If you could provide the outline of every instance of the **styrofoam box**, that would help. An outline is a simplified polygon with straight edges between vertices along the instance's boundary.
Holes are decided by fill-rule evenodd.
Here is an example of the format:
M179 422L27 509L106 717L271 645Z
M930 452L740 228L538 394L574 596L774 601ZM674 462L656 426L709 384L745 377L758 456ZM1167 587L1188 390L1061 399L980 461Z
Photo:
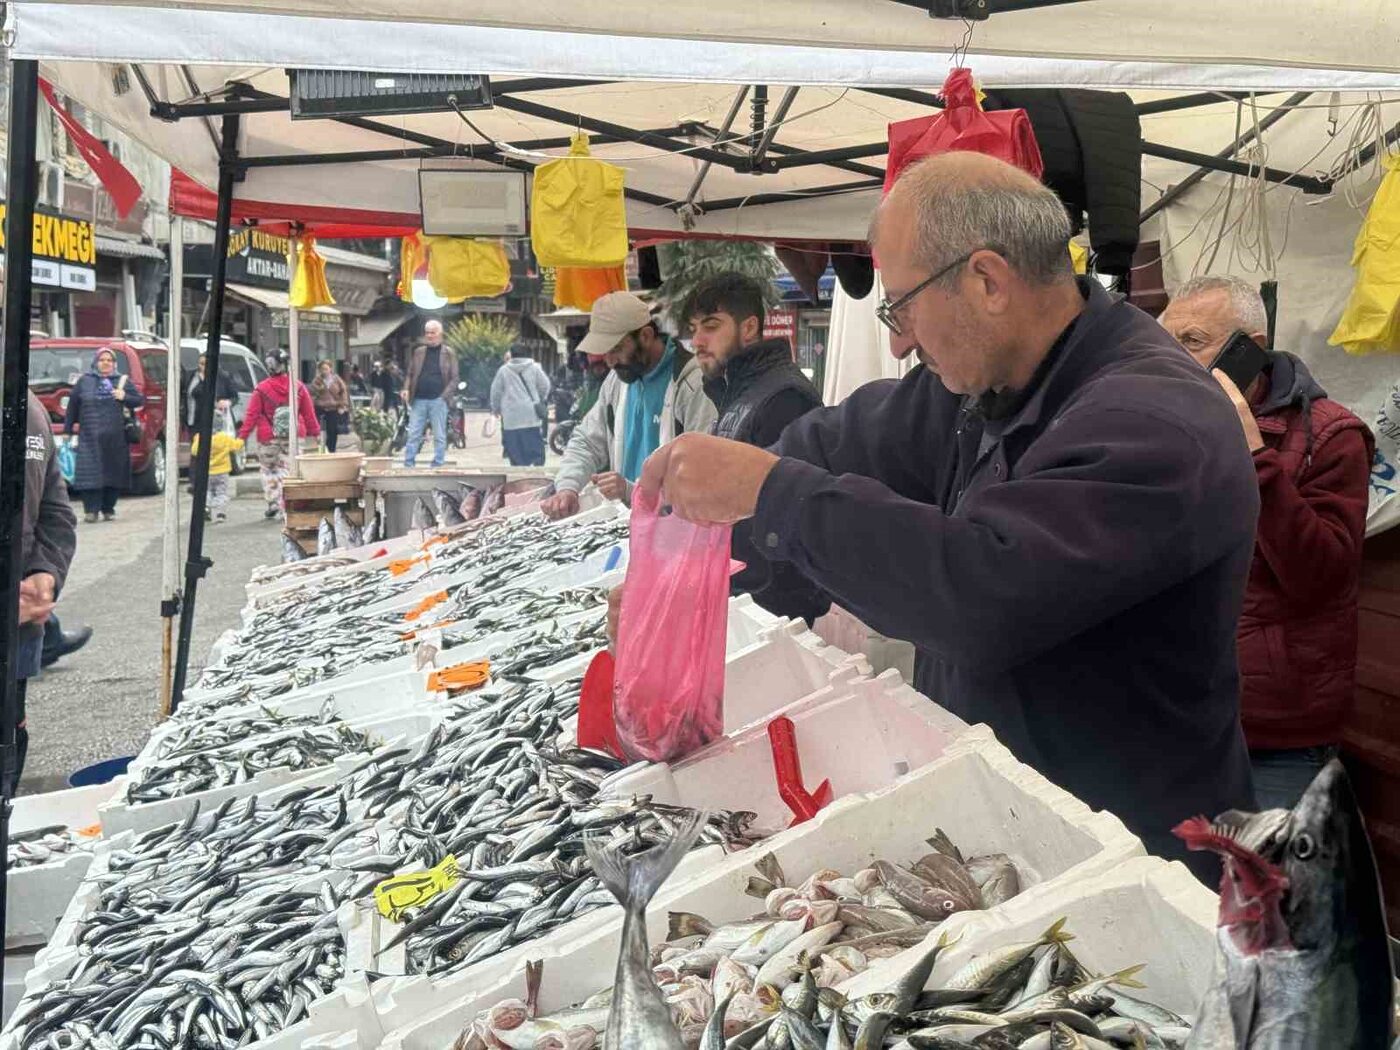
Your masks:
M1130 993L1192 1019L1213 976L1218 900L1183 864L1145 856L1128 860L1107 871L1067 884L1041 886L990 912L954 914L929 940L877 965L843 985L842 991L853 997L888 988L928 951L942 932L958 940L940 955L928 987L936 987L973 958L1004 945L1035 940L1058 919L1066 919L1064 930L1074 936L1068 947L1082 964L1095 973L1110 973L1143 963L1147 967L1135 976L1147 987Z
M206 810L230 798L243 798L297 781L306 785L309 772L313 777L320 770L335 770L333 763L313 770L282 768L266 769L242 784L233 784L149 803L128 804L123 797L115 797L98 810L105 834L110 835L127 830L143 832L183 819L197 805ZM426 735L442 718L441 708L431 707L387 718L347 723L375 738L413 743ZM135 775L129 770L128 778Z
M812 695L782 695L782 682L772 683L766 695L774 705L757 723L711 744L676 763L632 766L606 779L601 793L614 796L649 795L658 801L704 809L754 810L761 829L783 828L794 816L778 794L766 722L781 714L793 721L805 788L814 793L823 780L830 780L835 797L876 790L935 759L968 728L964 722L905 685L895 672L877 678L835 682Z
M5 938L6 948L29 944L41 944L49 939L90 866L92 852L74 852L45 864L11 870L7 878L8 895ZM99 824L98 807L113 797L119 785L110 783L18 797L14 800L10 826L13 835L52 825L65 825L73 830Z
M1081 882L1143 854L1142 844L1112 815L1095 812L1012 757L985 726L971 727L935 761L878 792L839 799L812 819L698 872L678 871L656 897L648 913L648 938L651 944L665 938L668 911L694 912L717 924L749 917L759 905L744 892L755 860L771 851L791 881L800 881L823 867L851 874L878 859L907 864L930 851L925 839L941 827L966 854L1005 852L1015 861L1027 888L1023 896L982 915L996 916L1024 899L1062 901ZM483 979L454 975L434 981L401 979L378 982L372 994L387 1036L385 1050L436 1050L449 1045L477 1012L521 991L517 968L493 986ZM536 943L525 958L545 960L540 1009L545 1013L579 1001L606 986L615 968L621 909L609 908L607 926L595 926L569 942Z
M916 653L910 642L888 637L873 630L848 611L834 604L828 613L814 623L812 630L829 643L850 652L865 655L877 673L892 668L897 670L909 681L913 680Z

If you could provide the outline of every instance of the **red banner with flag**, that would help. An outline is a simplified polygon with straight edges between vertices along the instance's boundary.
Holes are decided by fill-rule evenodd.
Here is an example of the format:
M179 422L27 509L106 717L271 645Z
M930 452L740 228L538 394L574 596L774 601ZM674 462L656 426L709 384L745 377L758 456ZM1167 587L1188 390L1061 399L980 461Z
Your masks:
M95 174L114 202L118 215L123 219L129 214L142 195L141 187L136 179L108 149L106 145L75 119L58 101L50 83L41 78L39 84L47 103L54 111L83 158Z

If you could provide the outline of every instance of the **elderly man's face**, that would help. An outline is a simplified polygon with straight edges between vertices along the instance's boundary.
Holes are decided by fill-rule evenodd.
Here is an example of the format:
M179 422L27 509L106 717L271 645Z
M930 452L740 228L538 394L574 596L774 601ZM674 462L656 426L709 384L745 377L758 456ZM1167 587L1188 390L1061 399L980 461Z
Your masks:
M1231 305L1228 292L1223 289L1214 289L1183 299L1173 299L1159 318L1161 324L1201 365L1209 367L1226 342L1239 326Z
M901 334L891 333L891 351L901 361L913 352L953 393L979 395L993 388L995 381L994 331L988 319L980 315L968 291L967 263L956 266L945 280L923 290L899 311L896 318ZM887 297L893 302L916 288L933 273L916 255L916 234L913 208L901 199L888 203L877 230L876 252Z
M441 324L435 321L429 323L425 326L424 333L426 343L430 346L437 346L441 344L443 336L443 330Z

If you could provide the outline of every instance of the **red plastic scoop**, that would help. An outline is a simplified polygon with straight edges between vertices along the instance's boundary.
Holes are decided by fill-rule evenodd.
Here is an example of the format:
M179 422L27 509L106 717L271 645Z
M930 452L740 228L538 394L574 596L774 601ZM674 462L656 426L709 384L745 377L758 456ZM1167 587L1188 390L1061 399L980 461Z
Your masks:
M812 794L804 786L793 721L786 717L780 717L771 721L768 727L778 793L795 816L790 826L795 826L810 819L832 801L833 793L829 780L824 780Z
M577 736L579 747L611 753L618 758L624 757L617 737L613 712L614 661L611 653L604 649L593 658L583 679L580 696Z

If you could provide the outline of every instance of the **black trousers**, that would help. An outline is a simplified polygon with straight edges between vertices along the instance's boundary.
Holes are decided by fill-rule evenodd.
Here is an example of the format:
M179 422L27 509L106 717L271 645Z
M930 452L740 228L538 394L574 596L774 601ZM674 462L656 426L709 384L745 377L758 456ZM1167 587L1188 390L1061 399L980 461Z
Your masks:
M337 448L340 422L340 414L333 410L317 410L317 416L325 442L327 452L335 452Z
M121 490L114 487L105 487L100 489L92 489L84 490L80 493L85 513L89 514L106 513L113 513L119 497Z

